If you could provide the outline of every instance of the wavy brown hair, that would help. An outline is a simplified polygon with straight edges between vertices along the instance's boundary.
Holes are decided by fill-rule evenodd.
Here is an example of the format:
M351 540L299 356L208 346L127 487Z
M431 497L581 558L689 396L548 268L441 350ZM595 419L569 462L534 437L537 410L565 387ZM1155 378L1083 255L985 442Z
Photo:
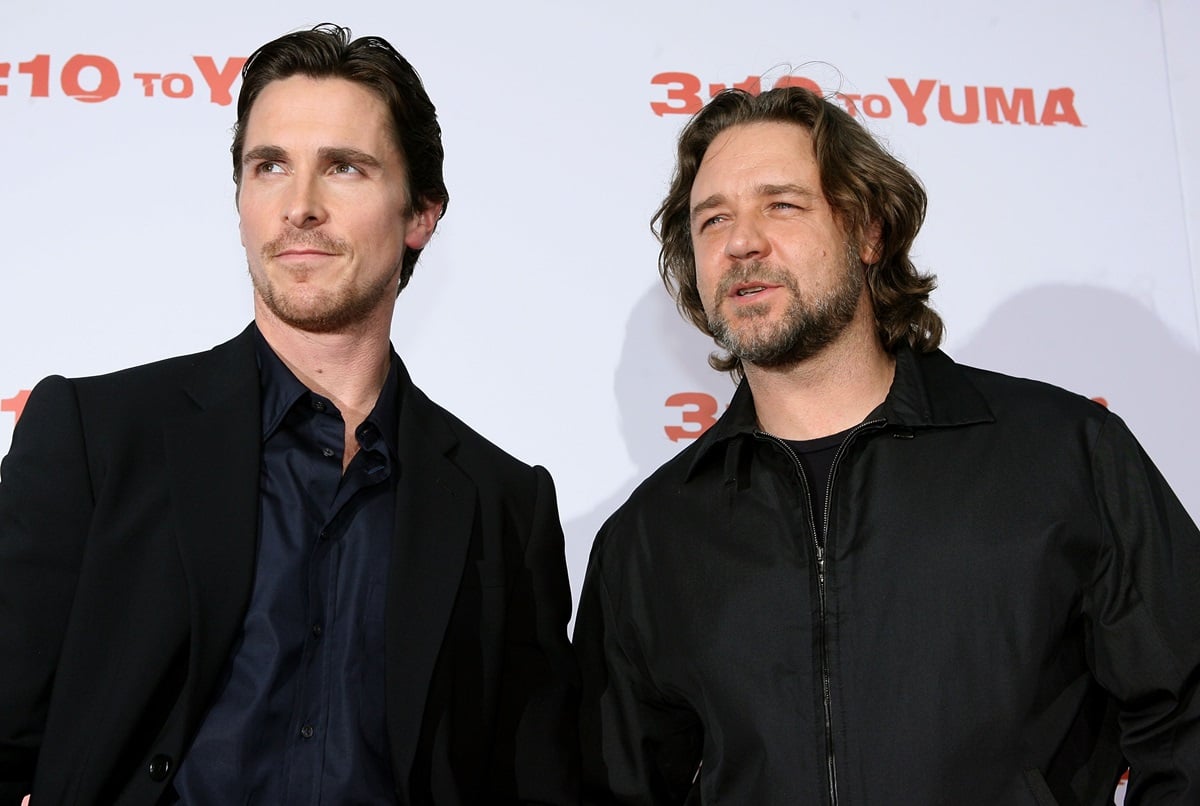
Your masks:
M244 64L231 149L234 181L240 190L246 124L255 101L269 83L298 75L314 78L339 78L359 84L372 92L385 103L391 118L390 132L405 163L409 206L421 211L440 204L439 221L450 200L443 176L444 150L435 108L413 66L383 38L370 36L353 39L350 28L324 23L311 29L287 34L259 47ZM397 293L408 284L422 249L405 249Z
M931 351L940 344L944 330L941 317L928 306L928 296L936 286L935 275L918 272L908 254L926 214L927 196L919 180L839 106L802 87L776 88L756 96L739 89L719 93L687 124L679 136L676 169L667 195L652 219L652 228L661 245L659 268L664 282L683 314L704 333L712 335L698 289L690 223L690 192L704 155L715 138L727 128L753 123L778 122L802 125L811 136L824 194L850 244L861 244L870 230L878 225L879 243L866 277L880 338L889 353L904 341L917 351ZM709 360L715 369L741 375L741 362L735 356L714 354Z

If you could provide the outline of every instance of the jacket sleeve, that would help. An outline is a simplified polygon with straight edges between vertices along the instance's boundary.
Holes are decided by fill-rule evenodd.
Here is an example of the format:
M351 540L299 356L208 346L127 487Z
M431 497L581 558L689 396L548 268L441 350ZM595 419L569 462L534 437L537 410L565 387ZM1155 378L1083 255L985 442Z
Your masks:
M648 674L635 640L624 636L621 610L611 593L602 562L605 529L601 530L589 563L573 637L581 669L582 693L580 724L585 804L683 804L692 802L703 741L703 731L696 714L661 695Z
M515 792L518 802L533 804L579 804L579 767L577 738L578 670L567 635L572 602L565 560L564 542L552 479L544 468L535 466L536 492L532 521L517 582L511 592L506 628L504 661L493 767L494 792Z
M0 648L0 804L16 804L28 793L43 735L54 675L72 601L92 505L92 492L78 405L71 382L54 376L40 383L32 392L13 436L10 451L0 467Z
M1123 422L1116 415L1108 414L1095 440L1091 463L1104 540L1089 601L1085 602L1091 629L1093 670L1098 680L1120 701L1121 748L1132 769L1125 804L1200 804L1200 531Z

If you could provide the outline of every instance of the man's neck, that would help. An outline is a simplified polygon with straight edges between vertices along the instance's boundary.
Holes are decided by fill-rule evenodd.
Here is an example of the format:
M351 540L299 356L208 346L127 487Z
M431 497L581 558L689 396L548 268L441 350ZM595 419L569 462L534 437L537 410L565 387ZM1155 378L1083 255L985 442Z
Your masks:
M351 445L349 438L374 407L386 379L390 361L390 330L387 322L364 321L352 328L336 333L311 333L299 330L284 323L256 303L256 325L267 342L280 359L307 388L330 399L341 413L346 424L347 446Z
M859 423L886 398L894 376L895 358L884 350L875 332L873 321L862 320L851 324L839 339L814 356L794 365L777 369L766 369L749 364L745 365L745 374L752 391L760 429L781 438L797 440L813 439L841 432Z

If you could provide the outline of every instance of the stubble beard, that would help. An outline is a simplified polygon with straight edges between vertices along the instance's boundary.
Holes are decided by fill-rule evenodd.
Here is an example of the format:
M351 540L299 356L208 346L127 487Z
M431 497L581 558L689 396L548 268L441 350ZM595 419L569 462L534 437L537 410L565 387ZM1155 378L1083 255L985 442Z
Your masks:
M743 362L770 369L792 366L816 355L836 339L854 319L865 281L862 266L849 248L843 263L844 269L836 285L815 299L806 298L794 277L788 272L758 261L742 265L729 273L716 290L708 318L709 328L718 344ZM740 306L732 321L723 314L722 305L734 285L753 280L784 287L790 293L790 301L782 316L771 320L769 303Z
M290 293L279 288L261 268L258 272L250 265L249 272L256 292L265 307L283 323L297 330L315 334L326 334L346 331L363 322L387 299L396 297L396 284L391 274L365 285L346 283L330 289L293 288ZM265 244L260 251L260 266L265 266L271 256L290 247L300 246L315 247L334 254L345 254L349 248L348 244L316 232L310 232L301 237L281 237ZM302 267L291 271L304 272Z

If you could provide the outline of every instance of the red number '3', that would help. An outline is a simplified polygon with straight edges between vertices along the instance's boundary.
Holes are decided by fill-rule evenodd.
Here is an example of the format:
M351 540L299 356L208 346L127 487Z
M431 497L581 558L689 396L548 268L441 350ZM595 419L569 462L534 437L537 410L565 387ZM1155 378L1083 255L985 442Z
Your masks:
M686 392L670 395L664 404L668 407L682 407L681 420L687 427L679 425L670 425L663 427L667 437L674 441L697 438L715 423L718 410L718 403L712 395L699 392Z
M703 103L700 97L701 83L698 77L689 73L677 72L666 72L655 75L651 80L652 84L664 85L668 87L667 96L674 103L657 101L650 104L656 115L661 116L665 114L693 114L702 108Z

